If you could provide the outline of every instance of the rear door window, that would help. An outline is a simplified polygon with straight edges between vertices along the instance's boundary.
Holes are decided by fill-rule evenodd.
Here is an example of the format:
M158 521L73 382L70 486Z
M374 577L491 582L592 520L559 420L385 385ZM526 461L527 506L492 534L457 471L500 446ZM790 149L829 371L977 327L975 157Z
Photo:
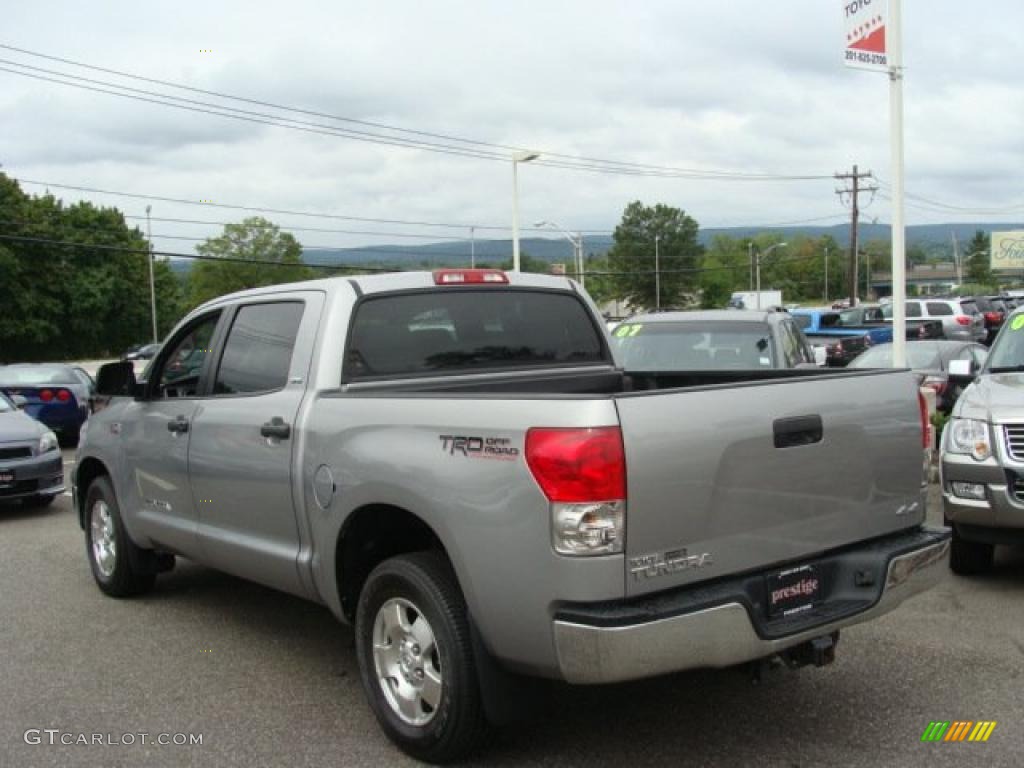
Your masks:
M905 314L907 318L921 318L921 306L919 302L908 302L905 304L906 310Z
M225 343L214 386L214 395L233 395L260 392L272 392L283 388L287 381L293 351L304 308L303 302L277 302L242 306L235 315Z
M576 295L560 292L489 289L479 290L451 288L443 290L369 297L356 307L344 365L344 379L352 380L378 377L458 373L526 367L552 367L610 362L602 334L586 306Z

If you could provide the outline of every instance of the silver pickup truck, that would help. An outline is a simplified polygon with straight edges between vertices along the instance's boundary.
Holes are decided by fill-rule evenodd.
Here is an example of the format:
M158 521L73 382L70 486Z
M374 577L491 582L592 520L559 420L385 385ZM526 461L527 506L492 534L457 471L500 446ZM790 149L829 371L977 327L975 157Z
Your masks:
M831 661L840 628L882 615L944 575L950 533L924 527L925 414L913 375L905 371L754 370L691 372L622 370L596 307L574 282L563 278L482 270L445 270L270 286L220 298L193 311L169 337L141 383L126 362L101 368L98 389L111 402L91 417L81 439L73 486L91 569L101 590L117 597L141 593L180 556L326 605L341 621L354 624L357 658L369 702L387 735L415 757L435 762L456 760L477 745L514 682L533 675L589 685L781 657L792 666Z

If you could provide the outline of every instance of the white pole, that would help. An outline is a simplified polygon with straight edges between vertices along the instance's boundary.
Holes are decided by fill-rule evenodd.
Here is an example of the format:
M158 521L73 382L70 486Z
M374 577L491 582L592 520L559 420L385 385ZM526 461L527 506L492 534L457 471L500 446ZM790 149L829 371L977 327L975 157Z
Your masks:
M150 291L152 330L153 343L158 343L159 339L158 336L156 306L154 270L153 259L153 249L150 218L151 206L147 205L146 209L147 219L148 259Z
M753 244L751 240L748 244L748 258L750 265L750 290L753 291L754 289L754 267L753 248Z
M890 127L892 191L892 258L893 300L893 367L906 367L906 282L905 259L903 114L903 77L901 0L890 0L887 34L887 46L890 59Z
M756 285L756 309L761 310L761 280L760 276L761 262L761 253L759 249L755 257Z
M656 293L656 308L660 310L660 277L659 254L659 245L660 235L655 235L655 271Z
M576 244L578 251L579 274L581 287L585 287L584 254L584 246L582 233L577 233L576 240Z
M471 268L475 268L475 227L470 227L471 241Z
M519 217L518 194L517 171L518 161L514 157L512 161L513 167L513 272L520 272L520 254L519 231Z
M828 301L828 247L826 244L824 247L824 298L823 303L827 305Z

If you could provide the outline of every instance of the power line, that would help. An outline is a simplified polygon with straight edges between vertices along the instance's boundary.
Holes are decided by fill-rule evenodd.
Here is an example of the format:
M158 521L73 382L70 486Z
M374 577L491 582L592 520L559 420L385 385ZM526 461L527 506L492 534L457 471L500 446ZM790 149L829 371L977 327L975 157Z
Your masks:
M317 269L340 270L359 270L367 272L380 272L387 273L404 271L403 270L385 267L372 267L360 265L348 265L340 264L334 265L303 262L288 263L266 260L245 259L232 257L206 256L197 254L189 254L157 250L151 251L145 248L133 248L121 246L83 243L45 238L9 235L0 235L0 241L25 242L35 244L101 250L143 255L152 255L180 259L261 265L297 268L307 267Z
M157 85L273 109L385 130L391 133L455 142L445 144L418 138L337 128L322 124L235 108L107 82L10 60L2 60L9 65L62 78L58 80L29 72L0 68L8 73L162 105L316 133L325 133L350 139L503 162L509 162L511 152L524 149L513 145L499 144L394 126L292 107L189 86L102 67L0 44L0 48L35 57ZM534 164L572 170L624 175L727 181L804 181L831 178L820 174L776 174L682 168L571 155L542 149L541 158Z

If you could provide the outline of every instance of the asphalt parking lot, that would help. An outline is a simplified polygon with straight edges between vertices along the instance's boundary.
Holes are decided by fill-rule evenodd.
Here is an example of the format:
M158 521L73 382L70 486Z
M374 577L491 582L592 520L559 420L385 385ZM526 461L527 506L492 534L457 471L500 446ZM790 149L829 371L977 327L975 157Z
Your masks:
M43 512L0 506L0 579L3 609L0 627L0 766L237 766L271 765L364 766L411 764L380 732L363 699L355 663L352 635L323 608L183 561L145 598L119 601L104 597L92 582L68 495ZM745 766L1020 765L1024 747L1024 552L1002 550L993 574L970 580L954 577L878 622L845 631L831 668L774 672L757 686L741 671L689 673L652 681L587 690L552 684L523 724L502 730L479 762L488 765ZM202 734L202 745L114 745L50 745L44 731L36 744L25 743L28 729L57 729L61 735L121 734ZM921 734L931 720L995 720L998 724L987 743L921 743ZM930 516L939 511L933 488Z

